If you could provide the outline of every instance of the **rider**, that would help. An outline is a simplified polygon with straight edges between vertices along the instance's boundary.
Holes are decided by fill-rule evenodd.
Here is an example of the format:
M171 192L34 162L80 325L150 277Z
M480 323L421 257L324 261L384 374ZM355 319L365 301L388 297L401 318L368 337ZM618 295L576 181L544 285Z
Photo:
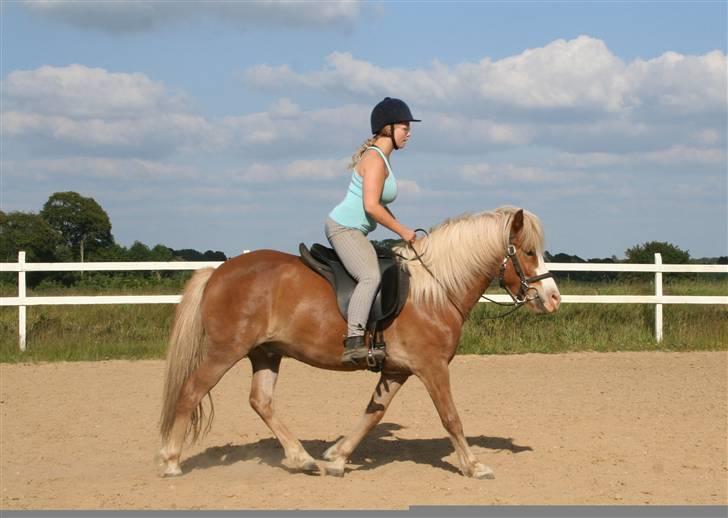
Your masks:
M406 103L398 99L386 97L373 108L371 115L371 128L373 136L366 140L354 154L349 167L353 172L346 196L329 214L325 226L326 237L349 273L358 282L349 302L347 318L347 332L342 359L344 363L356 363L367 356L369 350L365 345L364 336L369 314L381 280L376 253L373 246L366 236L380 224L401 236L404 241L412 243L415 239L415 232L398 221L387 207L397 196L397 184L389 162L392 151L404 148L411 135L410 122L417 122Z

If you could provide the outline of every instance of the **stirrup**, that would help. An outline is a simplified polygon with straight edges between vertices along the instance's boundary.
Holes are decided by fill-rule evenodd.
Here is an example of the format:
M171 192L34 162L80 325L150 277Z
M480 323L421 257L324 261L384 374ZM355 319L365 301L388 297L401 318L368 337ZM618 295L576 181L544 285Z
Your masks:
M378 367L379 363L385 359L385 353L383 349L373 348L368 348L367 352L366 361L367 366L371 369L377 367Z
M367 369L372 372L381 372L386 358L386 345L383 339L383 335L381 330L377 330L376 325L371 329L369 331L369 345L367 357L366 356Z

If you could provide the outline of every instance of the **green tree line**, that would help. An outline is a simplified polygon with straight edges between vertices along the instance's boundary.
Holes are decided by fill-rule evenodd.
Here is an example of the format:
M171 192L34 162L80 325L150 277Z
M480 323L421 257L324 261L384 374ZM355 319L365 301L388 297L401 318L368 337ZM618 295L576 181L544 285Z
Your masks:
M227 259L223 252L209 250L202 252L192 249L175 250L160 243L152 247L136 240L129 248L116 243L111 231L112 226L108 213L92 198L83 196L75 191L52 193L39 212L0 212L0 262L17 262L18 251L25 251L27 262L98 262L197 261L223 261ZM69 285L78 283L84 276L76 273L66 272L38 272L28 275L28 284L32 287L44 281ZM147 272L111 272L90 275L98 281L113 278L137 278L171 276L176 272L153 273ZM15 275L4 273L2 281L13 283Z
M227 259L223 252L209 250L202 252L192 249L175 250L160 243L151 248L138 240L127 248L115 242L110 219L105 210L91 197L84 197L75 191L52 193L39 212L0 212L0 262L16 262L18 251L25 250L27 262L120 261L138 262L157 261L223 261ZM545 252L544 259L548 262L577 263L652 263L656 252L661 253L664 264L712 263L728 264L728 257L692 259L688 251L668 242L651 241L633 246L625 251L626 260L620 260L615 257L584 259L576 255ZM69 285L94 282L103 284L110 279L131 279L185 277L177 272L114 272L82 275L68 272L36 272L28 275L28 285L33 287L44 281ZM619 272L554 272L557 281L564 280L592 282L605 282L635 278L646 274L627 274ZM390 248L401 241L391 239L374 242L375 246ZM0 275L0 282L15 284L17 276L6 273Z

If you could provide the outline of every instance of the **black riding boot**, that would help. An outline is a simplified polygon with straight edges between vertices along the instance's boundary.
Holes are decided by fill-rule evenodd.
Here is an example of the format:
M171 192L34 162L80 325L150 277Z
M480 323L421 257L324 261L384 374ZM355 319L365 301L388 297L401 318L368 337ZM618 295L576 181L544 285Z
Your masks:
M365 343L364 336L349 336L344 341L344 352L342 356L342 363L350 363L357 364L358 360L365 359L368 354L368 349Z

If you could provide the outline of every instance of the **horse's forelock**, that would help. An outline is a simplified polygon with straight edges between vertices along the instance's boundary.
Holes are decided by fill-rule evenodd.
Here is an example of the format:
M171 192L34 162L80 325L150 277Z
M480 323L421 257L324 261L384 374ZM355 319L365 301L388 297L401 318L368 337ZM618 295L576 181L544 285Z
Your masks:
M523 228L521 232L521 248L528 251L533 251L541 255L544 253L544 235L542 225L540 220L535 214L523 209L524 221ZM510 224L516 212L521 209L514 207L507 206L498 208L495 212L501 215L503 224L503 237L504 243L507 243L510 235Z

